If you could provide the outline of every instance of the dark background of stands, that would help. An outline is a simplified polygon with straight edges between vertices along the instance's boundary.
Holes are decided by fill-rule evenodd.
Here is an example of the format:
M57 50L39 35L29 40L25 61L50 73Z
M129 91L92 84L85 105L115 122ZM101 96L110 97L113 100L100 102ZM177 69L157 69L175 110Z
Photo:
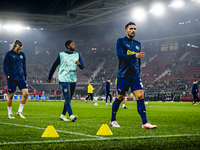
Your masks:
M78 70L77 75L77 87L74 96L83 96L87 95L87 86L90 80L94 82L95 96L101 96L105 95L105 85L106 79L111 78L111 89L115 96L116 87L114 83L117 75L118 63L115 47L117 39L125 36L124 27L127 22L135 20L130 18L120 19L120 15L119 20L115 20L110 22L95 25L74 27L63 30L33 30L20 33L11 33L1 30L0 31L0 88L2 95L6 84L6 79L3 70L3 61L5 53L9 50L9 45L17 38L21 40L23 44L23 51L26 55L29 90L31 95L33 90L40 91L44 91L45 95L53 95L55 90L58 96L62 95L61 89L58 84L55 76L49 85L46 81L50 69L59 52L66 50L64 45L65 41L70 39L74 41L77 47L76 51L81 54L85 66L84 70ZM200 28L199 5L190 6L195 9L188 8L183 10L169 12L164 18L158 18L148 17L145 23L137 23L137 31L135 39L142 43L142 49L146 54L142 62L141 78L143 82L145 91L145 100L169 101L173 100L178 101L188 100L191 96L192 79L200 80ZM27 6L25 11L21 8L16 10L12 7L7 8L7 3L0 3L0 11L16 11L41 14L54 14L52 15L62 14L64 10L64 6L62 8L63 1L52 11L53 7L45 7L46 11L42 11L45 5L41 0L41 6L36 10L32 9ZM73 7L83 4L75 0ZM66 3L65 8L70 6ZM90 2L85 0L84 3ZM182 22L186 24L179 24Z

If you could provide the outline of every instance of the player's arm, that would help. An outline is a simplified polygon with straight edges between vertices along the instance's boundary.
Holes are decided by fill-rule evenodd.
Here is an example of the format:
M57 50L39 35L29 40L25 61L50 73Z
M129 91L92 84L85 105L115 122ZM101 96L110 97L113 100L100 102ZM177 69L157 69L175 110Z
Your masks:
M56 68L60 63L60 57L58 54L58 56L54 62L50 70L48 79L47 80L48 83L52 82L51 81L51 79L56 69Z
M84 65L81 57L79 53L79 61L77 61L76 60L75 65L76 63L81 70L84 68Z
M23 68L25 80L26 80L27 76L26 67L26 59L24 54L23 61Z
M139 72L141 71L140 64L141 66L141 59L139 57L138 60ZM138 52L141 52L141 45L140 47L140 51Z
M3 64L3 69L6 75L7 80L11 80L11 74L9 70L9 66L8 68L9 64L9 57L8 53L6 53Z
M130 55L124 54L123 48L123 44L122 39L118 39L117 41L116 48L118 58L122 60L126 60L139 58L143 58L145 53L144 52L140 52L136 54Z

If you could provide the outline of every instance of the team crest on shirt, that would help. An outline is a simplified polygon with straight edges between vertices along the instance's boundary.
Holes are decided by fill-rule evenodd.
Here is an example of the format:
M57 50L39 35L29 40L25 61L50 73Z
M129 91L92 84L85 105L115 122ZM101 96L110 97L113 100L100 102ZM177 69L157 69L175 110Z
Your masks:
M139 47L137 45L136 48L137 49L139 50Z
M20 58L23 59L23 57L24 56L20 55Z
M64 89L64 92L67 92L67 89Z

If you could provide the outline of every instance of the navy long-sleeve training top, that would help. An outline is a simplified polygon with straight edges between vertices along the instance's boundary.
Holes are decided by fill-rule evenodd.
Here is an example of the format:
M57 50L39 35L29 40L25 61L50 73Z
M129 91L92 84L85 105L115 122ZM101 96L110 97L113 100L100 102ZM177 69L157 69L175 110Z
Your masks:
M14 50L10 50L12 51L8 51L5 55L4 61L3 64L3 68L5 73L7 77L10 76L10 79L14 81L26 80L24 79L27 77L26 68L26 61L25 54L22 52L21 51L18 55Z
M199 89L198 84L194 83L193 83L192 88L192 92L193 94L198 93L198 87Z
M110 82L106 81L106 93L109 93L110 91Z
M135 77L140 77L140 59L137 59L136 57L136 53L140 52L141 48L141 43L135 40L131 41L126 35L124 38L119 38L117 41L116 46L116 50L119 61L119 67L117 77L126 77L130 78Z

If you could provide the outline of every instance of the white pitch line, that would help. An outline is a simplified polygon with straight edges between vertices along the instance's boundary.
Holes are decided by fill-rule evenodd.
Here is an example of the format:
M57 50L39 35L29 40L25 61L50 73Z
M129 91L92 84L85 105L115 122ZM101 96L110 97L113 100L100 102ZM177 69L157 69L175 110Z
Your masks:
M56 140L40 141L33 141L17 142L8 142L0 143L0 145L7 145L11 144L15 145L20 144L33 144L48 143L55 143L70 142L88 141L95 141L110 140L128 139L138 139L153 138L160 138L175 137L191 136L199 136L200 134L178 134L176 135L166 135L144 136L127 137L114 137L108 138L110 137L105 138L91 139L77 139L61 140Z
M67 131L61 130L56 130L57 132L61 132L65 133L78 135L83 136L91 137L100 138L104 138L104 137L92 135L80 133ZM17 126L25 127L30 128L40 129L44 130L47 128L44 128L32 126L25 125L15 124L10 123L0 122L0 124L12 125Z

